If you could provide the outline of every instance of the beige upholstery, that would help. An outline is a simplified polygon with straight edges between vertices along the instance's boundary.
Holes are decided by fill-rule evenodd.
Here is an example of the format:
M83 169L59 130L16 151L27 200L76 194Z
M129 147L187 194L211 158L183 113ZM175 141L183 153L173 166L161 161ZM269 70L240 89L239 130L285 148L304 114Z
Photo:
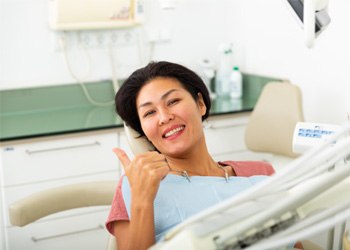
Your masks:
M324 250L323 248L311 241L307 240L305 240L301 241L301 242L303 246L304 250Z
M348 230L344 235L343 238L343 249L346 250L350 250L350 235Z
M304 120L302 108L302 97L300 89L295 85L285 82L270 82L265 86L251 115L246 129L245 140L247 148L256 152L263 152L292 157L297 156L292 151L292 143L293 133L296 123Z
M116 189L117 181L105 181L103 182L91 182L68 185L63 186L42 191L31 195L11 204L9 208L9 215L11 224L13 225L22 227L39 219L48 215L67 210L77 208L95 206L110 206ZM111 239L108 243L108 250L116 249L115 239L111 235Z

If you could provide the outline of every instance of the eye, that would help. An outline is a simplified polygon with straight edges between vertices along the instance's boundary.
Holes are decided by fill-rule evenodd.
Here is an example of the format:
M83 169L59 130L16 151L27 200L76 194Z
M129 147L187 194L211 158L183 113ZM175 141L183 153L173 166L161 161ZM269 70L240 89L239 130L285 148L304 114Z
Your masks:
M176 99L172 99L168 101L168 105L173 105L179 102L181 100L178 98L174 98Z
M155 114L155 110L148 110L150 111L146 111L143 115L144 119L145 118L153 114L154 112Z

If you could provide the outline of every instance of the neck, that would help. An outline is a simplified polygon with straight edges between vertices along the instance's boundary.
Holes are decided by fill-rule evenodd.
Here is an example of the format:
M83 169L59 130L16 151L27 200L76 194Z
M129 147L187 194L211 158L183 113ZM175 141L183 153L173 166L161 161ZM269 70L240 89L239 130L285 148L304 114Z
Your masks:
M203 138L197 143L195 147L194 147L185 153L179 156L166 156L170 168L176 171L187 171L188 175L211 176L222 176L222 169L219 168L217 164L214 160L210 155L206 146L204 135Z
M210 155L206 149L205 151L201 151L196 153L197 154L192 154L180 157L175 157L167 156L167 160L170 167L175 170L180 171L186 171L189 175L193 175L206 176L213 175L221 173L222 170L217 171L218 169L217 164L214 160Z
M206 162L202 161L201 162L195 161L189 161L185 160L181 161L178 160L174 161L170 159L168 159L168 163L171 169L178 171L185 171L191 176L195 175L200 176L207 176L216 175L220 173L220 170L218 171L219 168L217 163L212 159L210 159Z
M190 176L220 176L221 178L222 174L228 184L229 176L230 176L227 170L223 167L217 163L210 157L210 159L206 165L202 165L206 167L199 170L201 171L197 171L187 170L190 167L186 167L174 168L168 160L169 167L171 171L178 174L183 176L183 177L187 178L188 181L191 182ZM194 164L198 167L198 163ZM193 164L189 166L194 166ZM180 166L182 165L178 165L176 166ZM219 171L220 173L217 172Z

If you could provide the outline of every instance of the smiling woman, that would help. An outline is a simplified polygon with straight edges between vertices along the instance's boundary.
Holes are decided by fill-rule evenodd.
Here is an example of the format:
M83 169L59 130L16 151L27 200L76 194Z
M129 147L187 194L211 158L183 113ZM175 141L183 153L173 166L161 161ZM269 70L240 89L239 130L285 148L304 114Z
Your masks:
M126 123L142 135L145 135L141 127L141 126L137 108L136 99L139 94L139 90L145 85L156 78L165 78L177 80L181 85L183 89L187 90L191 95L194 100L198 99L198 93L202 94L204 103L205 103L207 110L205 114L202 118L202 120L206 119L209 115L209 111L211 106L211 102L208 90L200 77L192 71L181 65L167 62L158 62L156 63L151 63L145 67L137 70L125 81L116 95L115 101L117 112Z
M118 148L114 150L125 171L125 175L121 177L113 202L109 217L106 224L107 228L117 239L119 249L146 249L162 239L166 232L189 217L205 209L239 193L266 178L274 173L272 166L264 162L240 162L234 161L216 162L208 152L202 123L208 116L211 104L208 91L203 81L192 71L178 64L167 62L152 62L145 67L137 70L125 81L116 95L116 109L121 118L131 127L152 143L157 150L136 155L134 159L130 159L123 150Z
M202 94L198 92L198 98L196 102L176 79L160 77L154 79L143 87L137 98L138 115L140 119L142 129L147 137L158 150L164 154L171 156L174 154L182 155L186 150L193 151L189 148L199 145L205 145L205 143L197 144L198 140L204 140L201 120L206 111L206 107L203 100Z

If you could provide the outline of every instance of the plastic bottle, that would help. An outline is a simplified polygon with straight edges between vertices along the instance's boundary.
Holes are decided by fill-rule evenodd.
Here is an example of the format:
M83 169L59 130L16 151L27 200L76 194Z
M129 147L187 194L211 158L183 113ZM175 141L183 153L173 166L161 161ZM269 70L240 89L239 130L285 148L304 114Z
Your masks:
M201 68L201 72L200 75L206 85L207 88L211 97L214 97L213 94L214 89L212 89L212 80L214 79L215 75L215 71L214 66L211 60L207 59L203 59L200 63Z
M215 92L216 96L222 97L226 96L229 97L232 88L231 87L230 79L231 73L231 59L232 53L231 44L227 44L229 45L223 45L220 47L221 55L219 66L218 66L215 78Z
M230 97L234 99L238 99L242 97L242 75L240 71L239 72L239 67L235 66L231 72L230 77L230 86L231 88Z

